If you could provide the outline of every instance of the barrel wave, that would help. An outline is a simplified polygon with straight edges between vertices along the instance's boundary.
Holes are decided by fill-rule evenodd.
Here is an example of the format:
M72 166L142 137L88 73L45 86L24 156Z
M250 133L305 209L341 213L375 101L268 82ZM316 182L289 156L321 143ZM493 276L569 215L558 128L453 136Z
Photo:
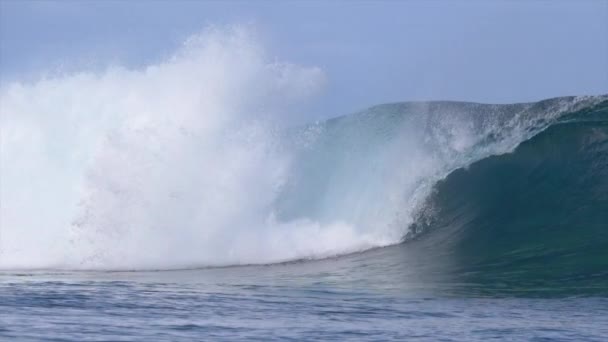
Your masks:
M536 292L543 288L547 292L575 294L605 294L608 286L608 103L606 99L598 105L565 115L542 132L518 146L513 153L489 157L474 163L466 168L458 169L437 184L427 203L432 213L421 218L413 227L412 242L428 245L447 254L453 264L451 270L461 281L482 284L481 290L492 291L502 287L504 291Z
M328 215L321 204L328 196L334 203L356 199L374 207L372 222L381 222L381 218L390 218L387 227L401 226L401 246L368 255L391 263L397 258L407 266L388 267L384 271L393 274L403 272L402 267L416 269L414 278L425 273L435 283L449 283L450 290L487 294L548 295L605 295L608 285L608 96L579 98L567 97L526 104L492 105L453 102L405 103L378 106L353 116L341 118L323 124L324 138L308 151L301 169L305 174L298 182L301 187L294 191L306 195L302 201L309 204L307 215ZM291 214L307 206L283 201ZM349 203L348 209L355 220L361 220L361 212ZM357 185L369 186L369 177L375 185L362 191ZM381 165L395 165L399 167L384 170ZM325 165L307 170L305 165ZM409 270L403 278L413 278ZM410 196L399 197L406 190Z
M563 97L532 103L498 105L458 102L412 102L380 105L354 114L303 125L306 101L324 88L324 74L320 69L276 62L248 33L238 29L230 31L212 30L192 38L168 60L137 70L120 68L55 76L33 83L18 82L3 85L0 93L2 134L0 141L0 269L139 270L156 270L275 263L326 258L374 249L367 256L382 264L381 248L417 251L429 261L442 259L450 265L443 271L473 282L497 282L521 278L531 282L541 279L591 287L606 281L608 204L608 96Z

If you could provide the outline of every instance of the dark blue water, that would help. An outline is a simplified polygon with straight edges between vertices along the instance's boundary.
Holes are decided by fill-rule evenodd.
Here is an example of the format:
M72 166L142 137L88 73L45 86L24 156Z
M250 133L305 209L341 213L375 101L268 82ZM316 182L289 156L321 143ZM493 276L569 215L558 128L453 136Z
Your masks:
M424 283L430 279L418 279L408 272L397 272L399 267L384 269L362 261L377 252L336 260L294 264L167 272L123 273L40 273L18 274L3 273L0 277L0 339L10 341L101 341L284 340L384 341L389 340L460 341L514 340L523 341L604 341L608 333L608 298L594 297L559 297L495 296L481 295L475 285L436 282Z

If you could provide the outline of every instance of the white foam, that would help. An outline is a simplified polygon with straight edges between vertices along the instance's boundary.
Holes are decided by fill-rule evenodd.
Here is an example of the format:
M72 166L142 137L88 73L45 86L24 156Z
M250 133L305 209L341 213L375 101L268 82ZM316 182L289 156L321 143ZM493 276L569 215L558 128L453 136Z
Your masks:
M289 166L289 156L278 152L272 127L278 123L290 121L294 106L318 92L323 87L324 75L320 69L269 61L263 49L244 28L210 29L190 39L168 61L139 70L129 70L117 67L98 73L84 72L41 80L33 84L12 83L1 89L1 166L0 268L96 268L107 269L174 268L194 266L276 262L298 258L332 255L369 247L368 237L355 234L350 226L337 222L323 227L312 221L277 223L273 217L272 202Z

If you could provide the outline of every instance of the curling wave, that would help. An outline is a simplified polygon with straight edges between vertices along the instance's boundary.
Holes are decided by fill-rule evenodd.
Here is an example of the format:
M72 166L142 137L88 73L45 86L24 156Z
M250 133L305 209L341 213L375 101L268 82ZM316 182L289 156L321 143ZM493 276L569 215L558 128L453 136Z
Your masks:
M608 101L605 95L601 103L564 115L544 131L519 145L513 153L489 157L457 170L436 184L434 191L427 199L425 210L419 213L419 218L411 228L412 243L428 246L428 259L441 254L443 259L449 259L449 271L463 283L476 284L479 292L493 292L497 290L515 293L555 293L607 295L608 289Z
M606 107L606 96L561 98L527 104L497 105L451 102L405 103L376 106L364 112L304 126L298 125L305 100L321 90L325 79L321 70L270 61L259 44L242 29L226 31L212 30L193 38L167 61L138 70L112 68L100 73L80 73L54 77L31 84L14 83L3 86L0 92L0 176L0 269L46 268L79 269L159 269L276 262L326 257L400 243L407 237L418 236L423 222L440 221L429 209L442 179L454 171L488 157L512 152L518 145L576 114Z

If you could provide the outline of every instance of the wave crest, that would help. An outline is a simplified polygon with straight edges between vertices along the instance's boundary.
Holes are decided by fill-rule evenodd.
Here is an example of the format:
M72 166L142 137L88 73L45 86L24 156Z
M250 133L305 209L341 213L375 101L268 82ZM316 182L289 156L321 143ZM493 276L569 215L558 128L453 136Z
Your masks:
M443 102L382 105L358 114L301 127L293 127L301 104L320 90L325 82L322 70L269 61L262 46L245 29L211 30L191 39L167 61L138 70L111 68L98 74L84 72L42 80L32 84L11 83L0 90L0 121L2 129L0 149L0 269L17 268L122 269L165 269L217 265L267 263L306 258L321 258L401 242L438 180L458 168L488 156L508 152L570 111L596 103L599 98L565 98L536 103L501 106Z

